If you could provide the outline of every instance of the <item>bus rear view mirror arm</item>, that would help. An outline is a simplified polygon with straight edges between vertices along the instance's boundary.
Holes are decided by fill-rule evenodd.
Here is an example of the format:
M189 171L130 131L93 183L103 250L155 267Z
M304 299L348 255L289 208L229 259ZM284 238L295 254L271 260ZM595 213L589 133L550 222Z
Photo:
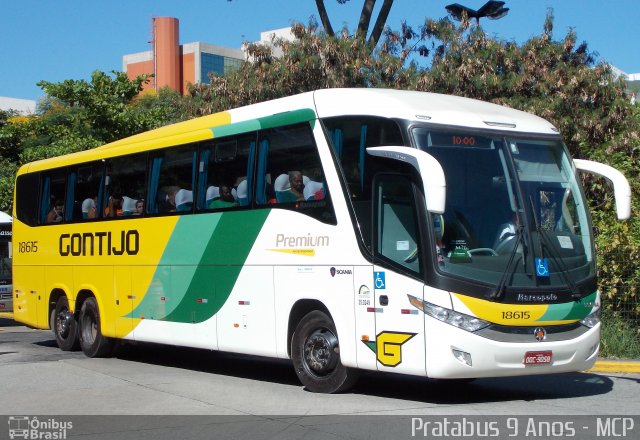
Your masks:
M614 193L616 205L617 216L619 220L625 220L630 218L631 212L631 190L628 181L622 173L616 169L608 165L602 163L580 159L574 159L575 166L580 171L601 176L612 182L614 189Z
M367 148L367 153L373 156L383 157L408 163L416 169L422 178L427 210L432 213L443 214L445 209L446 195L446 182L444 172L439 162L431 155L421 150L409 148L401 146L385 146L383 147L371 147Z

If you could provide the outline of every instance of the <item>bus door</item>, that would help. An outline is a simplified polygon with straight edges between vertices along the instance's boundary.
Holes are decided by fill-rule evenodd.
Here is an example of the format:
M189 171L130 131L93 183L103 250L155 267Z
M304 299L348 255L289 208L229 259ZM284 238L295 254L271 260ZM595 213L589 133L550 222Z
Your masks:
M413 184L410 178L402 174L378 174L374 181L373 232L374 267L372 284L374 289L375 341L370 341L368 345L376 354L378 370L410 374L425 374L424 315L409 303L408 295L423 299L424 281L418 222L418 216Z

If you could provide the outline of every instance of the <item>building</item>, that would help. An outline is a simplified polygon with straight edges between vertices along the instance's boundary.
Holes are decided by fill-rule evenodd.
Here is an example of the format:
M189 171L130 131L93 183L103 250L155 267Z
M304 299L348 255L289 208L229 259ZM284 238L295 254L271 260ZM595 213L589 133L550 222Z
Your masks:
M237 69L245 59L244 52L240 49L232 49L200 42L196 42L180 45L179 40L179 22L177 18L167 17L152 18L152 50L123 56L123 70L131 80L144 73L155 75L143 89L156 90L167 87L184 94L188 91L188 84L208 83L210 72L222 75L233 69Z
M292 41L296 39L292 32L290 27L289 27L261 32L260 36L260 40L253 44L261 44L271 48L272 52L275 57L279 57L283 54L281 49L273 44L274 41L281 39L287 41Z
M13 110L23 115L35 114L36 105L36 101L32 100L21 99L6 97L0 97L0 110L6 111Z

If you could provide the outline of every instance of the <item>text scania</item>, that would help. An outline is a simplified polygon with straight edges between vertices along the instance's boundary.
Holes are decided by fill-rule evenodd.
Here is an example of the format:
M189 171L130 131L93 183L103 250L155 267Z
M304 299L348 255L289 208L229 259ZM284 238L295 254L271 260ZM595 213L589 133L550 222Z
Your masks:
M59 241L59 254L62 256L106 256L135 255L139 253L140 241L138 230L123 230L118 233L106 232L94 232L67 234L61 234Z

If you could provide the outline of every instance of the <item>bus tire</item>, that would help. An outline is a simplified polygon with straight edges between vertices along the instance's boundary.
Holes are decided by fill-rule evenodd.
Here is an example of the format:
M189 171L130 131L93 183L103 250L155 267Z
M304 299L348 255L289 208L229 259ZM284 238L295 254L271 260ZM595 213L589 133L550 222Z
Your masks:
M88 297L83 303L80 311L78 332L79 334L80 346L85 355L90 358L103 357L107 357L113 353L114 342L115 341L102 335L100 328L100 317L97 302L94 297Z
M78 325L75 317L70 311L66 296L61 296L56 303L51 320L51 326L55 336L57 344L62 351L73 351L79 349Z
M323 393L334 393L346 391L354 385L357 379L357 371L346 367L340 362L339 345L335 325L332 320L327 314L317 310L309 313L300 320L292 336L291 355L296 373L300 381L309 391Z

